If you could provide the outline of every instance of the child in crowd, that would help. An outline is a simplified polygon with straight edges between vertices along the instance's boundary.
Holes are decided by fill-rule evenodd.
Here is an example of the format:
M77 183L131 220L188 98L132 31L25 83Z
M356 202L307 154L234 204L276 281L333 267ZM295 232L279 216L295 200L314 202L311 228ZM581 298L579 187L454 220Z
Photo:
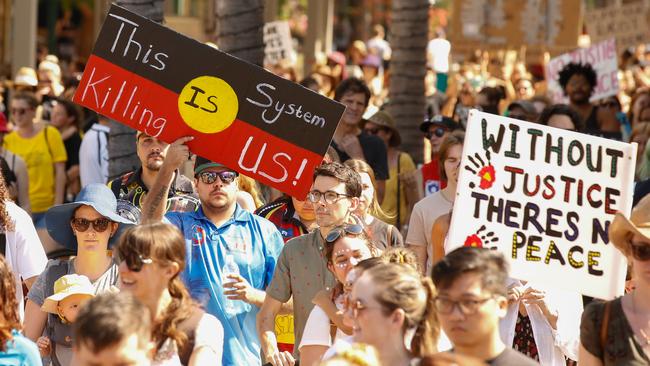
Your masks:
M61 276L54 284L54 294L46 299L41 308L45 312L58 315L65 324L75 323L79 309L90 299L95 296L95 291L90 281L86 276L74 274ZM49 337L43 336L37 340L38 347L42 356L48 356L54 351L53 346L55 344L50 341Z

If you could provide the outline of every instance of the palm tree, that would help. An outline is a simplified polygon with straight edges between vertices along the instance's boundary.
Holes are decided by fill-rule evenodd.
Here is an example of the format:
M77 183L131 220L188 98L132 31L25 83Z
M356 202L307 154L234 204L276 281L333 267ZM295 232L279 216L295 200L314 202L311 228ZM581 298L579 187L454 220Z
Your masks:
M429 0L392 0L392 22L390 30L390 43L393 51L391 59L388 112L394 117L403 140L403 149L408 152L418 161L422 161L423 138L417 126L424 120L425 112L425 93L423 81L425 77L426 53L428 38L428 16Z
M108 149L109 155L109 180L113 179L127 172L137 169L140 164L139 160L136 154L135 137L135 130L124 124L114 121L110 121L110 128ZM115 4L123 7L131 11L158 23L162 23L164 20L163 14L164 0L116 0Z
M264 57L263 30L264 20L264 0L215 0L216 25L215 38L217 44L221 50L241 59L260 66L262 65Z

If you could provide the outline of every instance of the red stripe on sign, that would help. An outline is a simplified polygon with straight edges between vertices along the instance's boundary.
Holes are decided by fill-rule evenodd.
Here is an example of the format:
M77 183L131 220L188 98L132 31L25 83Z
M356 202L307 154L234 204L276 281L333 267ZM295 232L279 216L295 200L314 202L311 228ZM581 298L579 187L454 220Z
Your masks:
M178 94L171 91L151 81L91 54L79 86L73 99L76 103L92 109L101 114L170 143L183 136L195 136L188 144L193 153L221 163L248 176L298 198L304 198L311 187L313 170L322 160L322 156L312 151L301 148L262 130L244 121L236 120L226 129L216 134L205 134L191 129L184 121L178 112Z
M314 152L301 148L240 120L236 120L230 127L217 135L228 137L220 142L228 146L229 153L213 158L225 165L257 180L263 183L274 187L290 195L301 199L305 198L312 185L312 175L314 170L322 161L322 157ZM206 155L211 151L210 145L193 145L192 150L199 155L210 157Z

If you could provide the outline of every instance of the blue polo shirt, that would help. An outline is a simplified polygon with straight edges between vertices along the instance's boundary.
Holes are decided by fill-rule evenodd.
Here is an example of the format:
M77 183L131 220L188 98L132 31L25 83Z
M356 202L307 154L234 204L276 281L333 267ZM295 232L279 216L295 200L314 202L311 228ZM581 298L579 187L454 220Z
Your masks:
M264 290L271 281L277 259L283 246L283 239L276 227L269 221L246 211L237 204L232 218L218 228L204 215L202 208L195 212L171 212L166 214L166 218L183 232L186 244L186 266L182 277L193 298L201 304L206 311L219 319L224 329L223 365L261 365L260 344L256 329L256 318L259 308L241 301L229 300L223 294L223 270L226 260L226 255L233 255L241 276L247 280L255 289ZM231 302L235 307L234 315L227 314L223 308L226 301Z

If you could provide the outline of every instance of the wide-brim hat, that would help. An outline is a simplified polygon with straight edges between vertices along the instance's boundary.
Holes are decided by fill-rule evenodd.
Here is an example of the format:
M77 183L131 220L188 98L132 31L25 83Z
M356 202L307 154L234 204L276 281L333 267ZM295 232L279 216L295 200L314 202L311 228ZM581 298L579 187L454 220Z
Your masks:
M615 217L609 228L609 241L620 251L625 255L629 256L631 252L630 245L631 237L635 234L640 235L650 241L650 195L646 195L634 208L629 219L621 212L616 213Z
M396 123L391 115L385 111L380 110L371 116L366 122L371 122L375 124L384 128L390 129L392 133L391 142L390 140L391 146L397 146L401 144L401 136L399 132L396 127Z
M38 81L37 77L36 72L33 68L27 67L21 67L17 72L15 76L13 84L16 86L24 86L35 87L38 85Z
M90 281L86 276L74 274L71 274L60 277L54 284L54 294L46 298L40 310L50 313L57 314L57 303L72 295L84 295L90 297L94 297L95 293L95 290Z
M77 250L77 240L74 234L70 223L76 209L84 205L90 206L94 209L101 215L118 224L118 229L110 239L108 244L109 248L113 246L119 238L124 229L130 226L134 225L134 223L125 218L121 217L117 212L117 201L112 191L106 185L98 183L93 183L84 187L78 195L76 201L71 203L54 206L47 211L45 217L47 230L50 236L60 244L70 249Z

